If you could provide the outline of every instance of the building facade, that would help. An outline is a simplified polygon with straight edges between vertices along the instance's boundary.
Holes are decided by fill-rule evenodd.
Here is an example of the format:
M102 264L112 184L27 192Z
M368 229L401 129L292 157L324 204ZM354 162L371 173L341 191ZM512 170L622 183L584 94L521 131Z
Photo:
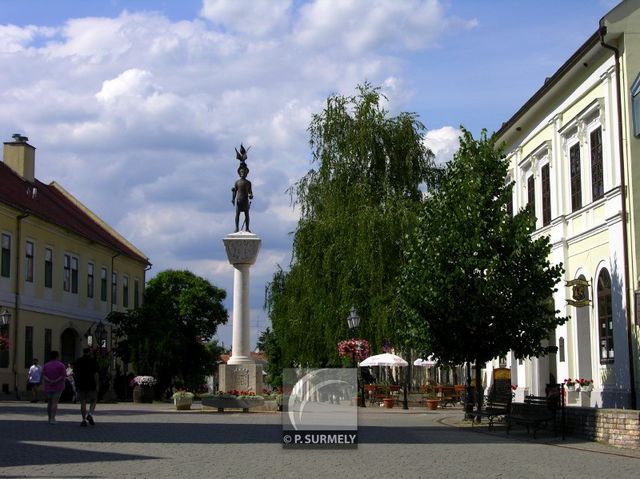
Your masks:
M634 108L634 102L640 99L640 1L626 0L602 18L595 33L572 56L497 133L499 141L506 143L510 167L508 180L514 182L513 211L528 207L534 210L537 221L535 236L548 235L552 244L551 263L563 263L565 276L554 297L556 309L571 319L556 330L548 342L559 349L547 357L523 361L507 358L506 362L512 371L512 383L518 384L518 394L544 395L547 384L578 379L594 380L593 391L572 391L567 394L567 405L602 407L637 407L638 382L638 325L635 305L636 291L640 286L637 240L639 232L640 168L635 158L640 158L640 110ZM494 361L488 368L497 367L505 359Z
M35 148L27 143L28 138L14 134L14 141L4 142L3 161L0 165L0 309L5 309L12 315L3 332L10 340L10 349L0 352L0 386L4 393L18 394L26 388L27 371L35 357L43 364L51 350L60 350L62 361L69 362L81 355L82 349L88 345L111 349L110 329L105 319L110 312L132 309L141 303L146 271L150 266L148 258L58 184L45 184L35 179ZM96 327L102 321L106 328L106 337L101 345L95 344Z

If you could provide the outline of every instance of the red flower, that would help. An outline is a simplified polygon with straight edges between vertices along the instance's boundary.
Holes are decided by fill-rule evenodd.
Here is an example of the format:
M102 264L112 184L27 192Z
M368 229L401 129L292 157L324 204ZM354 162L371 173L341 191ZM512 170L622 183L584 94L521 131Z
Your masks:
M369 344L367 340L361 339L350 339L348 340L340 341L338 344L338 351L340 356L344 358L353 358L359 361L364 359L369 356Z
M0 351L2 351L9 350L11 345L10 341L9 340L6 336L0 335Z

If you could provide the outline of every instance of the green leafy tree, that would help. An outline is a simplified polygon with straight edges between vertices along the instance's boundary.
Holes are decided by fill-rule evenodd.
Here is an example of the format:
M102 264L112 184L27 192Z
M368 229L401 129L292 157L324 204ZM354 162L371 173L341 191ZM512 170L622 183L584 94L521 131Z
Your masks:
M268 328L266 330L262 331L258 339L257 344L258 349L264 353L268 361L265 372L267 373L266 382L274 389L282 388L283 382L283 369L285 366L282 361L282 352L277 335L275 333L272 329Z
M148 282L144 292L144 302L140 308L125 313L117 312L111 313L109 318L118 341L116 352L125 362L131 362L137 374L150 374L157 378L156 391L161 393L177 381L193 390L199 389L204 382L204 376L211 371L214 360L205 343L216 333L218 325L227 323L227 312L222 303L226 295L225 291L214 286L207 280L188 271L167 270L160 273Z
M358 87L357 96L330 96L322 113L313 116L309 129L312 154L316 168L308 172L291 190L294 201L300 208L301 216L294 236L292 261L290 271L277 270L267 291L267 308L282 351L282 364L316 366L341 364L337 352L337 342L349 336L346 318L351 307L355 307L362 319L359 334L373 345L381 345L384 338L394 338L395 332L390 323L397 310L396 292L393 285L402 266L405 234L414 227L422 196L420 186L433 180L432 154L423 144L424 127L413 113L404 113L391 117L381 104L385 99L377 88L365 84Z
M556 327L566 321L554 308L552 297L563 272L562 265L551 265L549 261L550 243L546 236L531 238L535 228L533 216L528 208L512 216L507 207L511 199L513 184L506 181L508 164L501 148L496 146L494 137L483 131L479 140L463 129L458 152L448 167L438 190L424 202L418 226L411 235L400 290L406 308L398 325L412 344L419 344L445 363L476 362L477 398L481 398L480 365L513 349L517 358L540 356L552 351L545 341Z

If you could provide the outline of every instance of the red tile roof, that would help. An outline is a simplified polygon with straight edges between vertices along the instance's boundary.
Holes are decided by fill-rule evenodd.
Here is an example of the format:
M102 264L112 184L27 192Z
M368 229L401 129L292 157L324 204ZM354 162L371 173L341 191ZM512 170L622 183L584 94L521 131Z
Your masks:
M24 212L61 227L148 265L149 260L110 232L95 220L81 208L70 200L62 191L53 184L47 185L36 179L33 184L23 179L4 163L0 161L0 201L9 205L20 211Z

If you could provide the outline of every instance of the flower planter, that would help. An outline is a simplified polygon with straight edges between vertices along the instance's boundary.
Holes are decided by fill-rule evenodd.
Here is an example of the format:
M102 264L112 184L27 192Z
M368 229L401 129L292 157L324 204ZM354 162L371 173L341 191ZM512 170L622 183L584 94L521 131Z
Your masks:
M576 389L576 384L574 383L572 384L566 384L566 387L567 391L575 391Z
M581 392L591 392L593 389L593 385L589 385L587 386L581 386L580 389Z
M385 408L392 408L394 407L395 399L393 398L383 398L383 403Z
M133 390L133 403L152 403L154 398L154 391L152 386L136 385Z
M231 397L202 397L202 405L205 407L210 407L217 408L219 412L223 412L226 409L241 409L247 413L249 409L261 406L265 403L262 397L249 398Z
M426 402L427 408L430 410L437 410L439 401L435 399L427 399Z
M184 397L182 398L174 398L174 403L176 410L190 410L191 408L192 402L192 398L188 397Z

